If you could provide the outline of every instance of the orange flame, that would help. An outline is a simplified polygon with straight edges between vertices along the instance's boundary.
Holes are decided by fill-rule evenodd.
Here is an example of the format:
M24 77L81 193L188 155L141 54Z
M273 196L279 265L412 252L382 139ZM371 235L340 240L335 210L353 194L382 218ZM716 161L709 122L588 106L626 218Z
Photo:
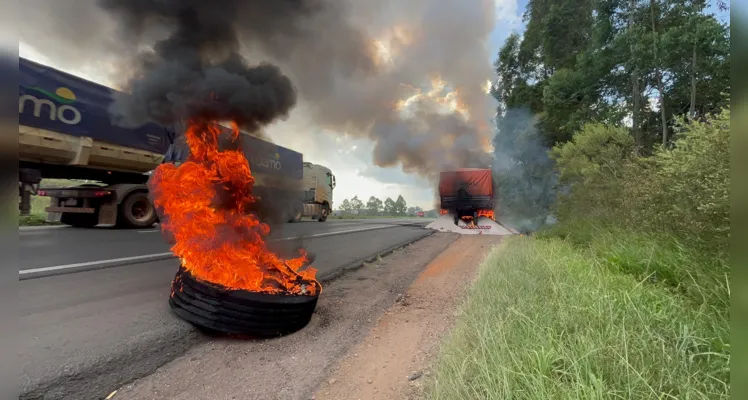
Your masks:
M444 215L448 214L448 210L442 209L440 211L440 215Z
M479 212L477 213L479 217L486 217L490 219L495 221L495 214L493 210L490 210L482 209L477 211Z
M186 132L186 137L190 150L190 159L178 167L171 164L162 164L154 172L152 181L155 206L162 208L167 217L161 228L173 233L176 242L171 250L180 258L184 267L198 279L218 284L228 288L268 293L301 294L315 295L318 284L315 279L316 269L310 267L301 270L308 262L305 251L301 250L299 257L285 261L269 250L264 239L270 232L269 226L259 221L256 214L248 212L247 207L255 202L252 192L255 181L246 158L241 150L231 150L219 151L218 144L222 130L217 124L206 121L191 121ZM236 139L240 133L237 125L232 123L232 139Z

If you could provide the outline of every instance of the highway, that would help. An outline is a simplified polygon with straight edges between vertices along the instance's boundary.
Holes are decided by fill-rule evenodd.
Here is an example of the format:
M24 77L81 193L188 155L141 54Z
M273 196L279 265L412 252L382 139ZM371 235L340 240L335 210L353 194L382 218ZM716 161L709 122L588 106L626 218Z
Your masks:
M169 255L169 247L157 230L77 229L65 227L23 230L19 232L20 279L19 288L21 387L22 399L95 399L102 391L113 390L127 382L149 374L204 338L191 326L172 315L167 304L170 283L178 266L178 260ZM289 252L301 245L316 257L313 266L319 270L318 277L324 281L380 253L430 234L422 226L430 221L422 219L411 220L331 220L325 223L305 222L284 225L270 236L274 247L280 253Z

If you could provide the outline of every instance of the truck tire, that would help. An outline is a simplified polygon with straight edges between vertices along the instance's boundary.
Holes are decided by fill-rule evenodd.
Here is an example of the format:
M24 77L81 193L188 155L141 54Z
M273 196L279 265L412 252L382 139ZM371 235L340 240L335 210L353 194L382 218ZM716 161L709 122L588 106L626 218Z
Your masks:
M92 228L98 224L98 212L92 214L72 213L62 213L60 220L61 223L67 225L72 226L78 228Z
M317 219L320 222L325 222L329 214L329 209L325 207L323 207Z
M148 197L147 192L137 191L129 194L119 206L117 226L133 228L149 228L155 223L158 217L155 208Z

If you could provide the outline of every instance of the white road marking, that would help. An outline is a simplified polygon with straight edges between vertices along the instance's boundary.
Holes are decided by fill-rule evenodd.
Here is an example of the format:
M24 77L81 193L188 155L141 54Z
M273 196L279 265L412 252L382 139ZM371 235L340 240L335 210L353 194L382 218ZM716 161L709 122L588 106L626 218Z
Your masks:
M159 253L138 256L124 257L120 258L87 262L55 266L20 270L19 273L20 277L35 274L55 272L63 270L80 269L105 264L123 263L121 262L129 263L129 262L168 256L173 256L172 252L167 252L163 253Z
M19 227L19 232L23 232L23 233L31 231L49 230L63 228L69 228L69 226L67 225L44 225L40 226L23 226Z
M146 260L158 260L168 258L175 257L170 251L163 253L159 253L119 258L78 263L38 268L19 270L19 279L29 278L34 276L38 277L66 273L62 271L72 272L78 270L100 269L124 265L132 264ZM378 225L361 228L319 233L315 234L274 239L269 240L269 242L275 242L302 239L316 238L381 229L398 227L400 225Z

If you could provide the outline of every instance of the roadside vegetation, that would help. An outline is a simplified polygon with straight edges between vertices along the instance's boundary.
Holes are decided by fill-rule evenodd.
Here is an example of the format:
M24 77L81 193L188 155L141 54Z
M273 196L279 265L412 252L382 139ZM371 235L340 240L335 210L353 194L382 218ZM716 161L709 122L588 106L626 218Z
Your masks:
M557 200L558 223L531 236L510 238L486 260L439 361L431 399L515 398L520 399L635 398L730 398L730 270L728 262L729 218L729 111L711 120L682 127L672 149L660 149L651 157L630 156L630 138L624 130L596 125L587 126L570 142L553 150L561 182L575 181L569 192Z
M425 211L417 206L408 207L407 203L401 194L394 200L388 197L384 201L372 195L365 204L357 195L349 199L345 199L340 202L338 208L331 217L335 219L357 219L382 218L415 217L418 212L424 212L424 216L430 218L435 218L439 215L436 210Z
M486 399L671 398L709 399L730 397L730 184L729 31L701 1L666 3L658 1L568 2L551 9L545 2L530 0L527 11L527 29L523 36L510 36L495 65L504 85L493 91L499 102L497 149L501 217L518 223L527 236L510 237L487 258L438 361L428 394L431 399Z

